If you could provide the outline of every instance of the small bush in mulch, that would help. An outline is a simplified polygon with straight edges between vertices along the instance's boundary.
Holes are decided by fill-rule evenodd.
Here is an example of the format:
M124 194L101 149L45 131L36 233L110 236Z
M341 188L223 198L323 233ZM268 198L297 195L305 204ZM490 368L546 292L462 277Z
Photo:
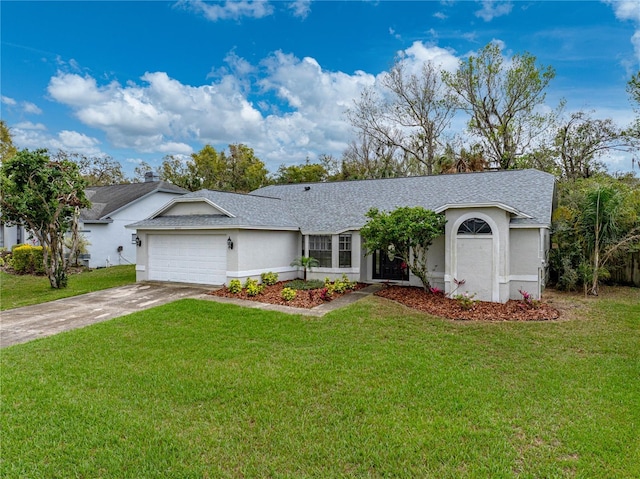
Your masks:
M297 288L296 298L289 300L284 299L282 295L282 290L286 287L291 289L291 281L282 281L272 285L260 285L264 286L261 292L253 296L247 295L247 289L242 289L239 293L234 293L226 287L207 293L214 296L241 299L286 306L311 309L328 301L333 300L351 292L365 287L367 285L360 283L356 283L352 290L347 290L343 293L334 292L329 296L327 296L324 282L318 281L319 286L314 289L305 290L301 288Z
M390 286L374 294L393 300L414 309L438 316L456 320L510 321L532 321L553 320L559 318L559 312L554 308L544 303L537 303L533 305L524 301L510 300L506 303L498 303L475 301L469 309L465 309L466 304L455 299L448 298L441 294L434 294L417 287Z

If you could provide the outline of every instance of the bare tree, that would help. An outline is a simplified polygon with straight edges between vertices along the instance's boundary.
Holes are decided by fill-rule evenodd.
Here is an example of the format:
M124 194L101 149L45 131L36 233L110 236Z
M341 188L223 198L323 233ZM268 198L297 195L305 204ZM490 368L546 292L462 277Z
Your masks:
M598 159L603 155L614 151L623 152L632 152L637 150L640 141L616 126L612 119L603 120L591 118L589 114L580 111L570 115L569 119L558 128L555 139L553 149L561 168L563 176L571 180L590 177L594 174L604 169L604 165Z
M424 166L415 160L406 161L400 149L396 146L381 142L376 138L367 135L361 132L357 140L352 141L343 154L340 180L402 177L419 174L423 174Z
M364 91L354 107L347 111L347 115L352 125L362 133L363 138L370 138L387 148L396 148L402 151L403 160L415 160L425 165L427 174L433 174L438 152L443 147L442 135L449 126L457 105L441 80L441 74L434 63L426 62L422 65L419 75L406 72L406 63L402 58L398 58L389 72L382 80L386 95L380 96L371 88Z
M483 144L487 158L496 168L505 169L512 167L517 157L525 154L535 138L547 129L553 117L535 112L536 108L545 101L545 89L555 75L554 69L550 67L536 66L534 57L527 53L514 55L508 63L504 61L500 48L496 43L490 43L481 50L478 55L469 57L455 73L443 72L443 78L446 83L456 94L463 110L471 116L468 125L470 133L480 138Z

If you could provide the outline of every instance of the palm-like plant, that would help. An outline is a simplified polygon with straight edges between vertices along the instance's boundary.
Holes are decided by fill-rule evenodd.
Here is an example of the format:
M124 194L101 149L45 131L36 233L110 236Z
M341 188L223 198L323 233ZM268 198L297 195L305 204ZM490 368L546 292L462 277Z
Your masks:
M307 270L311 271L313 267L314 268L319 266L319 261L312 257L308 257L302 256L296 259L289 265L304 269L304 281L307 282Z

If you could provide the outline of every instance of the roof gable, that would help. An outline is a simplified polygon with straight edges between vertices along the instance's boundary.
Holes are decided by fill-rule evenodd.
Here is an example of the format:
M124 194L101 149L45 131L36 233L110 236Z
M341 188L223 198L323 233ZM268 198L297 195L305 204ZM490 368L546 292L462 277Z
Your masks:
M160 192L181 195L189 192L185 189L164 181L158 181L154 182L150 182L88 187L85 190L86 196L92 204L91 208L83 209L80 216L83 221L87 222L93 220L103 221L107 219L118 211L134 203L151 194Z

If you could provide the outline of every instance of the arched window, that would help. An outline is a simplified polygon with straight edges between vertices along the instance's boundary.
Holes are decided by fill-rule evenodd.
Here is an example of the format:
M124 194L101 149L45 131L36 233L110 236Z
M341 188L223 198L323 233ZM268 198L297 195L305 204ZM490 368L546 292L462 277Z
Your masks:
M481 219L477 218L471 218L464 221L460 226L457 233L458 234L476 235L477 234L492 234L491 228L487 222Z

